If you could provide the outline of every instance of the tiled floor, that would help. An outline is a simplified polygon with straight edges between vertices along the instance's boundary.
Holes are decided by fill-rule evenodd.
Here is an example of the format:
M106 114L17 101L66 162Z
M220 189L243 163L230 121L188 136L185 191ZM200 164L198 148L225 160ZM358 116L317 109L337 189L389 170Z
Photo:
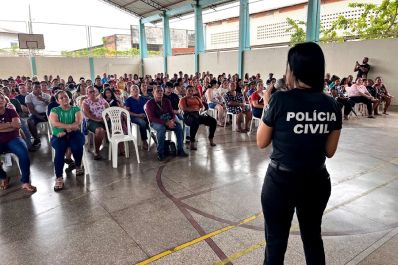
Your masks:
M263 219L261 212L260 193L270 150L261 151L255 145L255 135L232 133L230 127L217 129L216 135L217 146L212 148L207 145L204 127L200 131L198 151L191 152L189 158L170 158L164 163L156 162L153 147L151 152L140 151L142 163L137 165L134 153L129 159L119 157L119 167L114 170L108 160L94 161L88 152L88 176L76 178L72 173L66 177L66 189L58 194L53 191L53 166L47 141L43 136L41 150L31 155L33 184L37 185L39 191L31 196L20 190L17 179L13 177L10 190L0 192L0 265L43 264L133 264L153 258L153 264L262 264L264 249ZM324 217L323 230L327 264L398 265L398 147L398 113L371 120L365 118L353 119L345 123L337 154L327 164L332 180L332 194ZM295 217L284 264L305 264L301 240L298 234L298 225ZM16 168L8 169L10 176L16 176ZM104 156L108 153L105 147Z

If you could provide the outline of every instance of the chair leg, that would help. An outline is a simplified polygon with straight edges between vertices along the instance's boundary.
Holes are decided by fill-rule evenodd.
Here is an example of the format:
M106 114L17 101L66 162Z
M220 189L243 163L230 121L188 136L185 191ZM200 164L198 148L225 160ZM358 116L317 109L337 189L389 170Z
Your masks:
M110 142L110 146L112 150L112 164L113 168L117 168L118 156L118 143L113 143L112 145Z
M112 160L112 143L110 143L108 147L108 160Z
M232 131L236 131L237 127L236 123L237 119L236 118L236 114L233 114L232 117Z
M129 142L125 141L127 142L124 142L125 153L125 157L128 158L129 158Z
M140 159L139 154L138 147L136 143L136 142L133 141L133 144L135 148L137 160L138 163L140 163Z
M248 134L251 134L252 133L252 129L254 120L253 118L250 123L250 128Z

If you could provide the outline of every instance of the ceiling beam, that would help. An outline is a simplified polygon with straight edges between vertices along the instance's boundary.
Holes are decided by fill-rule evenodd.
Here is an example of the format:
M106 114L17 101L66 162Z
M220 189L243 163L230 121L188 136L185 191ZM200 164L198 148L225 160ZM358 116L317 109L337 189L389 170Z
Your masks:
M141 0L135 0L133 1L132 1L126 4L122 5L123 9L124 8L130 5L139 1Z
M156 10L163 11L167 10L167 8L166 8L155 1L151 0L139 0L142 2L156 9ZM151 12L153 12L152 10Z
M192 13L194 10L193 2L188 4L187 4L165 11L165 15L171 18L182 14ZM198 0L198 4L204 9L210 6L216 6L221 4L225 4L231 2L236 2L236 0ZM162 13L152 15L147 17L145 16L148 14L152 13L153 11L146 13L142 15L143 17L142 22L145 23L152 23L160 21L162 17Z
M115 3L114 1L108 0L99 0L107 4L117 8L123 11L133 15L137 17L138 18L142 17L141 15L135 12L120 5Z

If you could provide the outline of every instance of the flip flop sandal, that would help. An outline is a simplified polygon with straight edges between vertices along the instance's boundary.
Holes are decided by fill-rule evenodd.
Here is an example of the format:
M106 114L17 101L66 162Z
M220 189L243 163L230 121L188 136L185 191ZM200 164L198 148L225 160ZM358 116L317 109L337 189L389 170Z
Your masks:
M37 188L34 186L33 186L29 183L25 184L23 184L21 188L22 189L25 191L31 192L33 193L37 191Z
M8 189L10 180L10 177L6 177L5 179L0 180L0 190L4 190Z
M60 191L64 188L64 183L62 178L57 178L55 182L54 189L55 192Z

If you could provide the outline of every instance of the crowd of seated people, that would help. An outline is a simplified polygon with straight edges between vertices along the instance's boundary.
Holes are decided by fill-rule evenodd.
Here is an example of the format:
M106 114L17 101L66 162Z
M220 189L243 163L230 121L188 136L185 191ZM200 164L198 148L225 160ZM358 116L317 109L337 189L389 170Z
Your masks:
M143 150L148 150L149 146L150 128L156 132L157 156L160 161L165 160L165 147L166 131L173 131L176 135L177 143L177 156L187 156L184 147L184 141L189 144L189 150L197 150L197 132L201 124L208 127L209 146L215 146L214 138L217 128L231 123L230 116L235 116L237 132L248 132L252 117L261 118L264 106L263 99L263 91L272 87L276 90L287 90L284 77L277 79L270 73L267 80L263 81L260 74L251 76L247 73L242 80L238 75L223 74L217 75L207 72L188 75L181 72L172 76L160 73L153 76L149 75L139 78L138 75L126 74L122 76L104 74L96 77L94 81L81 77L75 82L74 76L68 76L66 81L59 76L45 75L41 81L37 76L30 77L20 76L0 80L0 152L13 152L19 159L22 173L21 180L23 189L34 192L36 188L30 184L30 162L28 152L34 152L40 148L41 142L38 130L38 125L49 121L51 126L51 145L55 151L54 164L56 181L54 187L56 191L62 190L64 186L62 173L65 162L79 175L84 174L82 161L84 134L91 132L94 137L94 160L102 160L101 147L106 138L105 123L101 113L108 107L123 107L130 113L131 122L138 126ZM379 114L379 104L384 103L383 114L387 115L392 99L380 76L373 80L367 78L367 72L370 68L366 66L367 61L362 65L357 64L354 69L360 73L355 80L351 75L341 78L327 74L325 78L325 92L336 99L344 110L344 118L348 119L351 112L355 112L355 104L362 103L366 106L369 119ZM0 189L6 189L10 183L4 171L0 168ZM121 144L120 155L125 151ZM212 108L215 112L205 112Z

